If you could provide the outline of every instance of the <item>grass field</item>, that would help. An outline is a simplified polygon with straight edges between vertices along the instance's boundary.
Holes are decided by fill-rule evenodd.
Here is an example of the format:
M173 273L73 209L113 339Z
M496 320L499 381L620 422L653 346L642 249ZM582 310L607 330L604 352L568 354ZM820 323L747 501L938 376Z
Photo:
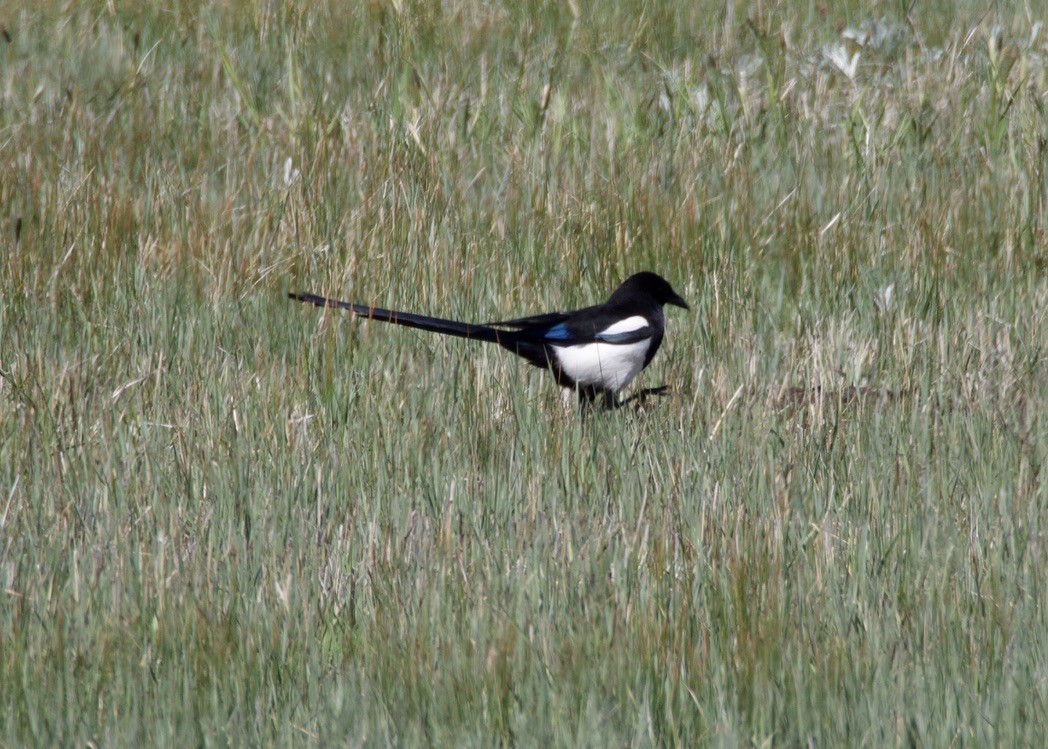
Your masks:
M0 17L0 746L296 745L589 746L1039 746L1048 730L1048 32L1045 3L773 2L279 2L6 2ZM641 268L666 276L693 309L670 309L664 348L634 388L670 385L669 397L585 419L564 409L550 378L498 349L357 320L288 302L286 292L300 289L472 322L592 304Z

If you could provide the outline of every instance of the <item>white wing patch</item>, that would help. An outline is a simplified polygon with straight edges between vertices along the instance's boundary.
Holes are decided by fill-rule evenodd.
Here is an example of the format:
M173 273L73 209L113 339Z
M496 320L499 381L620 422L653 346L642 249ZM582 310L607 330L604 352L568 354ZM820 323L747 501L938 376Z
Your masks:
M598 335L603 336L612 336L619 334L633 332L647 327L649 323L647 319L639 315L623 319L615 323L604 330Z

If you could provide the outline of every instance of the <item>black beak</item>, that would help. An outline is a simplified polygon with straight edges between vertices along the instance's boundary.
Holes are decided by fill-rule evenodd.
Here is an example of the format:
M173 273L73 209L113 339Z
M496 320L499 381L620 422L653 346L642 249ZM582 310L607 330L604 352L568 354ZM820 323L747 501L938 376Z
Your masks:
M687 310L691 310L689 306L682 297L674 293L673 297L667 301L669 303Z

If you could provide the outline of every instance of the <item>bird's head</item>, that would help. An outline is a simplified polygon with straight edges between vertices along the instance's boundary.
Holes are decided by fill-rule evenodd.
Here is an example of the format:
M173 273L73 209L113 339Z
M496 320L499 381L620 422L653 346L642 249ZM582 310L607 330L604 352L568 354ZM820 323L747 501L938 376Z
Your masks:
M612 299L638 295L645 295L652 298L660 305L671 304L686 309L690 309L685 301L672 287L665 279L654 273L647 271L643 271L633 275L620 285L612 295Z

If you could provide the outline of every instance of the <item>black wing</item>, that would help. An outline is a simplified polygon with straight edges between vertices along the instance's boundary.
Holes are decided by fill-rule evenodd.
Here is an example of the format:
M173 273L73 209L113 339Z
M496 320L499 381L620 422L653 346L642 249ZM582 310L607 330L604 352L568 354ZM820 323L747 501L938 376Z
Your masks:
M560 347L602 343L625 345L649 339L659 332L657 323L653 324L648 316L628 314L605 305L598 305L571 312L554 312L494 324L517 328L523 339ZM642 317L648 323L637 328L615 332L607 332L617 324L631 317Z

